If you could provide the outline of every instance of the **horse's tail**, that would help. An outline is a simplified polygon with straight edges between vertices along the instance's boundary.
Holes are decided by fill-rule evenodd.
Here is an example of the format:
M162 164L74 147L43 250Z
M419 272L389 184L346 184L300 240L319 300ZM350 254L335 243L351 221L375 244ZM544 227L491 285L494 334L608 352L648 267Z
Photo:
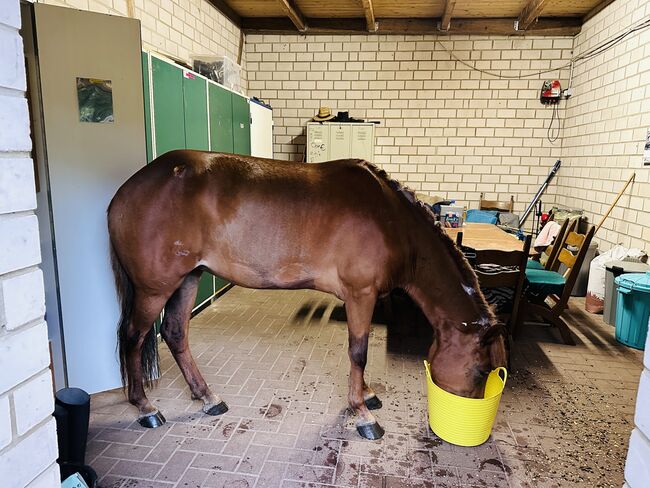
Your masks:
M111 261L121 312L117 332L117 344L120 362L120 368L122 383L126 387L128 378L127 359L128 350L133 346L134 339L129 337L128 330L133 310L134 296L134 286L132 281L121 262L115 250L112 240L110 246ZM159 362L155 327L151 327L144 340L141 353L141 364L143 380L149 387L159 375Z

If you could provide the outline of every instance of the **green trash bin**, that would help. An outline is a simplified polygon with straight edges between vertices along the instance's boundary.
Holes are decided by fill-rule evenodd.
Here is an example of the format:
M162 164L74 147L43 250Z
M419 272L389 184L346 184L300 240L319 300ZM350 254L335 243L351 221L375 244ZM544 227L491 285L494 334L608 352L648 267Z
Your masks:
M634 273L622 275L616 278L615 282L618 287L618 295L617 300L615 334L617 340L626 345L640 350L644 350L648 329L648 323L650 315L650 271L643 274Z

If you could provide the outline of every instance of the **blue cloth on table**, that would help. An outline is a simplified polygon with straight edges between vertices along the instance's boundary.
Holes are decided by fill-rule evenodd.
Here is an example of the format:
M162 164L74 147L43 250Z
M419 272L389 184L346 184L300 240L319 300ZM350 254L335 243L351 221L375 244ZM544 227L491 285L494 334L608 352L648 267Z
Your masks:
M474 209L467 210L465 222L480 223L497 224L499 212L498 211L484 210Z

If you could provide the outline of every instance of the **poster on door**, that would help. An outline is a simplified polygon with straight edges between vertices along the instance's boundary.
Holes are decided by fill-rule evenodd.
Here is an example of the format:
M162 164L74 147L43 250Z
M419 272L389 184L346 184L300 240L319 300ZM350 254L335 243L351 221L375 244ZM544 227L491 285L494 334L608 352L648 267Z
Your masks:
M114 123L114 118L112 88L112 81L90 78L82 78L78 77L76 82L79 108L79 118L80 122L102 123Z
M643 163L644 167L650 167L650 129L648 129L646 134L646 138L644 148L643 159Z

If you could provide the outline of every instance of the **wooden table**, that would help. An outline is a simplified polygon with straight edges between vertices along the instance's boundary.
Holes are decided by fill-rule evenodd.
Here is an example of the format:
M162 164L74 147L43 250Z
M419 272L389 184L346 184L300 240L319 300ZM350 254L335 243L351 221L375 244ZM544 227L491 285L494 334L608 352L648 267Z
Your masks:
M495 225L483 223L466 223L460 228L444 228L445 232L455 241L458 233L462 231L463 235L462 245L473 248L477 250L484 250L491 249L508 251L523 250L523 242L518 239L513 235L506 232Z

